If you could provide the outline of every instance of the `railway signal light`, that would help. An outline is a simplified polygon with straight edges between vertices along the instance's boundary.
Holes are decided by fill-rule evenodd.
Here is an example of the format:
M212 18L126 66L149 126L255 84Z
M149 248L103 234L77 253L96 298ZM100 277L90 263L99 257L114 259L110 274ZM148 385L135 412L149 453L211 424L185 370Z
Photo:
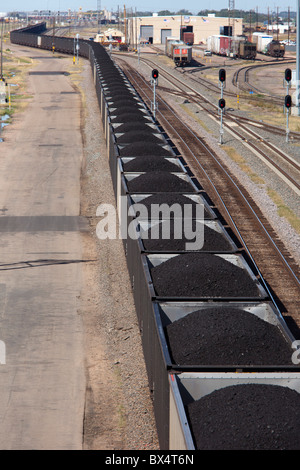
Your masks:
M285 68L285 80L288 82L290 82L292 78L292 73L291 69L287 68L286 70Z
M219 72L219 81L221 82L225 82L226 78L226 73L225 69L220 69Z
M292 101L291 94L290 96L289 94L285 96L285 100L286 116L286 141L288 144L289 140L289 111L290 113L289 109L290 109L292 105Z
M155 80L159 79L158 78L159 73L157 69L153 69L152 72L152 78Z
M221 98L220 100L219 98L219 107L220 109L224 109L226 105L225 99Z
M286 95L285 98L285 107L289 109L290 107L291 109L292 104L291 95Z

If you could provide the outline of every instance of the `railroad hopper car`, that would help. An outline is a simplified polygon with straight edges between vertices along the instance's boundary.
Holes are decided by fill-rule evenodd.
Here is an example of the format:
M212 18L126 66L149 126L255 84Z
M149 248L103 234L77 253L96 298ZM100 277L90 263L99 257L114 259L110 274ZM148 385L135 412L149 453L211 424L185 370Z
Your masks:
M184 66L189 65L192 60L192 46L189 46L182 41L178 39L166 38L165 52L168 57L172 58L176 66Z
M265 282L238 235L231 231L228 223L216 209L216 205L194 174L183 156L122 71L101 45L87 42L82 42L81 54L90 60L107 147L107 153L122 232L124 248L141 337L160 447L167 450L238 449L299 449L300 421L300 367L291 362L293 337ZM32 28L11 34L11 39L18 44L41 48L45 45ZM200 240L191 247L187 244L196 242L183 231L178 235L186 207L190 208L187 219ZM62 40L59 46L66 52L73 53L70 42ZM167 238L162 230L165 223L169 229Z

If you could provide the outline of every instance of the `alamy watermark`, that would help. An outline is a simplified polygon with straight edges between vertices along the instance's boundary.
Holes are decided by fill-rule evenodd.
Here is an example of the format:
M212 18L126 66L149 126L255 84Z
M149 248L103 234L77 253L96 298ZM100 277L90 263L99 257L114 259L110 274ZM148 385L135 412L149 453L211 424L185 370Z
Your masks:
M292 360L293 364L297 365L300 364L300 340L294 340L292 344L292 348L296 350L295 351L292 355Z
M139 238L156 240L157 239L186 239L185 250L199 250L203 247L204 241L204 224L198 221L204 220L204 205L200 203L198 204L184 204L183 206L177 203L170 205L165 203L161 204L151 204L150 208L141 202L132 204L128 207L126 196L119 196L118 212L112 204L102 204L98 206L96 213L101 219L98 223L96 229L96 234L99 239L125 239L129 238L135 240ZM144 226L149 225L143 229L143 222Z

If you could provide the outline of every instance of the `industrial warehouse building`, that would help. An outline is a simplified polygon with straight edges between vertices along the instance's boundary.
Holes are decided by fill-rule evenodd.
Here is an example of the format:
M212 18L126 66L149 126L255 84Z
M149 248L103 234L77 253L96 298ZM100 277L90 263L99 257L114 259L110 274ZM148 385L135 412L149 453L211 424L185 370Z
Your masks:
M216 17L213 13L206 16L185 16L181 15L167 16L159 16L155 14L151 16L128 18L128 38L132 44L140 41L146 41L153 44L165 44L166 37L171 37L183 39L183 33L193 33L193 44L206 44L208 36L223 34L226 35L241 35L243 29L242 22L242 18L230 18L230 27L229 24L229 19L225 17Z

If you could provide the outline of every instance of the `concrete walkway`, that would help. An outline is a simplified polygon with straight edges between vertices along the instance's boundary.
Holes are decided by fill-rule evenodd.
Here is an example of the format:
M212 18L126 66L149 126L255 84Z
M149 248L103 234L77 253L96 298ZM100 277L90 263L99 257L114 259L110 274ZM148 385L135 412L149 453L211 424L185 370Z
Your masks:
M70 79L64 72L72 66L71 58L63 59L34 49L28 49L27 55L38 58L38 65L33 68L29 76L29 92L34 96L26 111L17 116L14 124L5 128L4 142L0 144L0 339L5 345L5 364L0 364L0 450L48 449L69 450L82 448L82 441L85 395L85 382L82 320L78 312L78 300L82 287L82 234L87 228L85 222L80 216L80 177L83 151L80 127L80 97L72 87Z

